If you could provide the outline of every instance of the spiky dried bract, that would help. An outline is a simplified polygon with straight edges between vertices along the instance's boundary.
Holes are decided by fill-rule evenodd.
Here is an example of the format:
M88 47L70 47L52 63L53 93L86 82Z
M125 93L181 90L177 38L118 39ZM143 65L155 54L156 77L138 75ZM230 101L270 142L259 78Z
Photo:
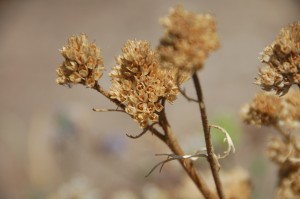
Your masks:
M191 72L195 72L203 67L203 63L208 56L211 52L216 50L219 46L219 40L216 31L216 20L212 15L208 14L195 14L195 13L186 11L182 6L178 6L170 10L169 16L162 19L161 22L166 29L164 37L162 38L158 47L158 52L159 52L161 61L164 67L177 67L180 69Z
M242 115L243 119L247 124L251 124L259 126L263 125L266 126L277 126L277 125L291 129L299 128L300 116L300 91L293 89L286 95L281 97L267 93L262 92L257 94L252 101L252 102L246 105L242 109Z
M266 65L260 68L258 76L255 83L261 86L262 89L266 91L274 91L278 94L283 95L288 92L289 88L294 84L300 86L300 21L292 24L287 27L282 29L280 33L274 42L270 45L265 48L262 54L261 58L261 62Z
M103 59L101 55L100 50L94 43L90 43L86 35L84 33L79 35L75 35L69 38L67 45L63 46L60 51L65 59L63 63L58 67L57 72L58 77L56 80L57 83L63 85L77 84L79 83L85 85L89 87L93 87L98 80L99 80L103 73L104 68L103 63Z
M125 111L133 117L139 123L142 128L144 128L148 125L150 120L154 122L158 120L158 113L164 108L160 100L165 99L171 103L175 100L179 90L175 83L175 71L171 70L165 70L160 67L157 54L151 49L149 43L146 41L135 41L129 40L122 49L123 54L117 58L117 64L110 73L112 80L112 85L110 89L110 94L112 99L116 99L125 106Z

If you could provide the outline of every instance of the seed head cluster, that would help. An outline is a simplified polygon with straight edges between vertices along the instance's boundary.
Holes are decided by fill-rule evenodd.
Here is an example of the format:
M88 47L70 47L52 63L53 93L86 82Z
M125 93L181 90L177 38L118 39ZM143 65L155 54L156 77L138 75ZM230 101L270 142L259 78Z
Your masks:
M263 92L257 94L252 101L252 102L246 105L242 109L242 116L245 123L261 126L262 125L266 126L270 126L274 125L275 126L279 125L290 129L294 129L299 127L300 115L300 91L292 89L288 94L282 97Z
M295 199L300 198L300 169L299 169L296 171L288 174L285 178L281 179L277 193L278 198L287 199Z
M179 90L175 83L175 78L176 70L165 70L160 67L158 56L150 47L149 43L146 41L135 41L129 40L122 49L123 54L117 58L117 64L110 73L110 77L112 78L112 85L110 89L110 95L112 99L116 99L125 106L125 111L132 116L134 120L138 121L138 122L142 128L146 127L150 121L154 122L158 120L158 114L163 108L162 99L165 99L171 103L175 100Z
M294 135L288 139L282 139L282 136L275 136L269 141L267 150L267 154L272 161L279 166L279 182L277 194L278 194L279 198L300 198L300 139L299 135Z
M104 70L103 63L103 59L100 52L100 48L99 50L94 43L90 43L86 35L85 34L81 34L70 37L68 41L67 45L63 46L60 51L65 59L63 63L58 67L57 72L58 77L56 80L57 83L62 85L67 84L67 85L80 83L89 87L93 87L102 75Z
M243 105L242 112L243 121L249 124L260 126L263 125L268 126L274 124L276 124L278 120L278 114L277 116L278 111L282 109L282 105L279 97L262 93L258 93L254 98L251 103L244 106Z
M286 27L282 29L276 40L270 45L265 48L263 52L261 58L261 62L265 65L259 69L258 77L256 77L256 84L260 85L263 90L268 91L274 91L278 94L283 95L288 92L289 88L294 84L300 86L300 21Z
M300 138L298 135L294 135L296 136L293 136L293 140L284 140L280 138L282 137L276 136L272 137L268 144L268 149L267 153L271 160L277 164L282 166L282 168L281 172L284 173L294 170L296 165L293 160L298 159L300 160Z
M264 92L258 93L254 98L251 103L243 107L243 118L246 123L255 125L274 126L281 134L274 136L268 141L267 152L268 157L279 167L279 181L277 191L278 198L300 198L300 136L296 133L289 133L299 128L300 114L300 91L297 89L290 89L286 95L281 97Z
M184 10L182 6L178 6L170 10L169 16L162 19L161 22L165 29L165 34L161 40L159 45L158 50L163 67L176 67L180 69L193 72L202 68L204 60L206 59L211 52L216 50L219 46L219 41L218 37L216 33L216 21L212 15L208 14L197 14Z

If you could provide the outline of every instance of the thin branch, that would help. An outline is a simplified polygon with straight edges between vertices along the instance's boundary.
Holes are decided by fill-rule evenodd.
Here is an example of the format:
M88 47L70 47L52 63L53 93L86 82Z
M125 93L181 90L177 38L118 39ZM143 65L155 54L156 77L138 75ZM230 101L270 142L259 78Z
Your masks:
M96 112L121 112L126 113L124 110L120 109L101 109L93 108L92 110Z
M211 138L210 129L207 116L204 100L202 91L199 79L198 78L196 71L192 76L197 96L199 102L198 103L200 111L204 134L208 158L207 158L211 168L211 172L212 172L216 187L218 195L220 199L224 199L224 195L221 182L218 171L219 167L219 165L215 154L214 151Z
M196 160L200 157L205 157L206 159L207 155L205 154L195 153L197 154L191 155L187 155L181 156L174 154L154 154L157 156L167 156L167 159L163 161L160 162L154 166L146 176L147 177L159 166L161 166L160 170L158 171L161 172L163 167L165 164L166 163L173 160L186 159Z
M178 73L176 76L176 82L179 92L189 101L197 102L198 104L198 100L190 97L187 95L185 89L183 89L180 87L180 83L179 80L180 76Z
M158 167L161 166L160 171L161 172L163 165L168 162L174 160L176 160L176 158L169 158L169 157L165 160L160 162L153 167L145 177L146 177L150 176L153 171Z
M134 139L136 139L140 137L146 133L146 132L150 130L151 127L152 129L154 125L158 124L158 122L156 122L152 123L150 126L149 124L146 128L145 127L141 133L135 136L128 134L125 135L128 137Z
M94 87L91 88L97 91L103 95L108 99L117 105L117 107L119 107L124 110L125 108L126 107L122 104L116 99L112 99L109 93L102 88L98 83L97 81L94 86Z
M166 143L166 137L163 133L159 132L156 128L150 127L149 129L153 135L154 135L159 138L159 139L165 143Z
M192 101L198 103L199 101L193 98L189 97L186 93L185 89L182 90L180 86L178 85L179 92L189 101Z

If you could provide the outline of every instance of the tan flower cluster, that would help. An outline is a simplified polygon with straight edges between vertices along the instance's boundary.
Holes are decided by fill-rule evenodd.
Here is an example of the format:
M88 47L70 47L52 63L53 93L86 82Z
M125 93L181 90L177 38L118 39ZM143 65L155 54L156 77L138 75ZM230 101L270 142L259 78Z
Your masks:
M262 92L256 95L250 104L246 105L243 109L243 118L246 123L257 125L273 126L278 130L281 135L272 137L268 143L267 154L271 160L279 166L279 173L278 196L280 198L299 198L300 190L299 191L300 183L299 179L300 163L300 136L297 134L287 134L299 127L300 115L300 91L297 89L291 89L285 96L281 97L264 92Z
M274 90L277 94L284 95L294 83L300 86L300 22L297 22L287 27L282 29L276 40L270 45L265 48L262 54L261 58L261 62L265 64L264 66L260 68L258 77L256 79L256 84L260 85L263 90L270 91Z
M66 46L63 46L60 51L65 59L63 63L58 67L57 72L58 77L56 80L57 83L62 85L67 84L67 85L80 83L89 87L93 87L102 75L104 69L103 64L103 60L101 56L100 50L98 49L94 43L90 43L87 38L86 34L81 34L79 35L70 37Z
M294 136L293 139L285 140L278 136L274 136L268 143L267 154L273 162L274 162L279 165L280 169L280 171L285 177L287 173L292 172L298 169L300 169L300 137L298 136Z
M300 168L299 170L289 175L280 182L279 187L277 193L278 198L281 199L296 199L300 198Z
M116 99L125 106L125 111L133 117L139 123L142 128L146 127L150 121L158 121L158 113L164 108L160 100L165 99L171 103L175 100L179 90L175 83L175 77L176 71L172 70L165 70L160 67L157 54L151 49L149 43L146 41L135 41L129 40L122 49L123 54L117 58L117 64L110 73L112 80L112 85L110 89L110 94L112 99Z
M263 125L267 126L271 125L276 124L279 119L279 115L278 114L281 109L282 111L282 107L280 98L276 96L270 95L263 93L258 93L254 98L251 103L246 105L242 107L242 116L244 121L248 124L256 125L260 126Z
M283 97L280 97L266 93L262 92L257 94L254 98L250 104L245 105L242 109L242 116L244 121L248 124L252 124L260 126L263 125L267 126L274 125L274 126L278 125L292 129L299 127L300 115L300 91L292 89L288 94Z
M163 67L176 67L182 70L193 72L202 68L204 61L212 51L216 50L219 46L219 41L218 37L216 33L216 21L213 16L209 14L205 14L201 15L186 11L181 5L171 9L169 16L161 20L162 25L165 27L166 31L164 37L162 38L158 47L158 50Z

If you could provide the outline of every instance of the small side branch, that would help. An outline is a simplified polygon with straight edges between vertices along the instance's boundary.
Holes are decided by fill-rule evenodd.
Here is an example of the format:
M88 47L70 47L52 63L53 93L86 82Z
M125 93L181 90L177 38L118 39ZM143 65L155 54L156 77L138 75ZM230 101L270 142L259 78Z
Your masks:
M205 157L206 159L207 155L205 154L197 153L193 155L187 155L181 156L173 154L154 154L157 156L167 156L167 159L163 161L160 162L154 166L146 176L147 177L158 167L160 166L160 168L159 172L161 172L163 167L165 164L166 163L173 160L186 159L196 160L200 157Z
M179 79L180 77L178 73L177 75L176 82L179 92L189 101L197 102L198 104L198 100L193 98L189 97L186 92L184 88L183 90L180 86L180 82Z
M113 99L111 98L110 94L101 87L98 83L97 81L94 86L94 87L91 88L97 91L103 95L108 99L117 105L117 107L119 107L124 110L125 108L125 106L118 101L119 100Z
M93 108L92 110L96 112L121 112L126 113L124 110L120 109L101 109Z
M143 135L152 128L153 128L154 125L158 124L158 122L156 122L152 123L151 125L149 125L145 128L143 130L140 134L134 136L129 134L126 134L127 137L134 139L136 139L142 136Z
M178 85L179 92L189 101L190 101L198 103L198 100L195 99L188 96L186 93L185 89L182 90L180 86Z

